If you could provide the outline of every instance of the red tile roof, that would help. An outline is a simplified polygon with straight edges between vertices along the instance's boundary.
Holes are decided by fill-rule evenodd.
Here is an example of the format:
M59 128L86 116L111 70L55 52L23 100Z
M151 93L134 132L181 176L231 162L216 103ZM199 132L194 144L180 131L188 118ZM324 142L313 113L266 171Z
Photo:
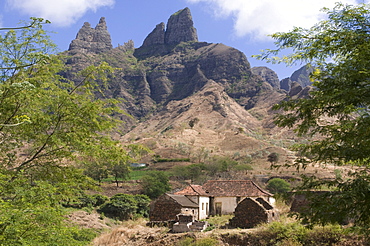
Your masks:
M236 197L253 197L268 196L272 196L272 194L266 191L261 188L251 180L208 180L203 186L197 185L190 185L178 192L174 193L176 195L201 196Z
M193 185L191 184L184 189L173 194L177 195L181 195L198 196L208 196L208 194L203 190L202 186L198 185Z
M266 191L261 188L251 180L208 180L202 187L205 192L210 196L216 196L221 197L219 196L230 197L232 196L247 197L272 196L272 194Z

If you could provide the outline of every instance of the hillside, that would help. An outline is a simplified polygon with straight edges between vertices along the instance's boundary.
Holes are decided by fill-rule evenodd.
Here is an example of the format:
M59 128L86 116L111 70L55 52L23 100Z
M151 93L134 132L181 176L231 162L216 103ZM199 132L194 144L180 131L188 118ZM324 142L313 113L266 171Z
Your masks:
M290 131L276 127L272 121L276 112L270 110L272 106L288 97L299 97L306 96L309 90L308 68L304 67L294 73L294 76L279 81L277 74L267 67L252 67L244 54L237 49L221 44L200 42L189 9L185 8L173 14L168 20L167 24L157 24L138 49L131 40L117 47L113 47L105 18L101 18L95 29L88 23L84 24L70 44L69 51L62 52L70 69L62 74L73 81L75 72L84 67L104 61L114 67L119 68L109 80L108 86L100 91L98 96L118 99L123 110L129 114L116 115L125 121L120 130L125 134L118 136L122 144L133 143L144 144L155 153L145 157L141 161L161 170L167 170L177 165L184 164L174 162L153 166L153 155L163 158L190 158L190 163L202 162L213 156L226 156L236 160L253 159L253 168L263 175L268 169L267 155L274 152L279 154L279 161L283 163L294 159L294 154L287 149L290 145L300 140Z

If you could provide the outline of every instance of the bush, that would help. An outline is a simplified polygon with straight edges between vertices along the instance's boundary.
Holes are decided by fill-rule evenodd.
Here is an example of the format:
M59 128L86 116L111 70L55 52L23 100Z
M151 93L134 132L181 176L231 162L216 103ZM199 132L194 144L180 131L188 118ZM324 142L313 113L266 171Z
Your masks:
M290 191L290 183L282 179L278 178L274 178L270 180L269 180L267 184L267 189L271 192L275 194L276 193L284 193Z
M228 157L214 157L211 161L211 162L206 165L206 169L207 169L209 175L215 175L219 173L226 172L230 171L232 169L239 164L238 163L238 162Z
M98 211L99 212L104 214L109 217L116 218L120 220L125 220L132 219L136 215L147 217L149 212L150 197L143 195L116 194L107 202L102 205Z
M105 203L105 202L109 200L110 199L106 196L99 194L95 194L92 196L95 201L95 204L93 206L95 207L100 206Z
M145 195L135 195L134 197L137 203L137 207L136 214L137 215L144 217L148 217L149 215L149 205L151 201L149 197Z
M78 198L79 202L79 207L83 208L84 207L94 207L94 206L96 203L96 198L90 195L83 194L82 196Z
M120 220L124 220L131 219L138 208L137 205L136 201L133 196L134 195L122 194L116 194L111 198L109 202L107 202L100 207L99 212L104 213L106 216L116 218Z
M189 237L187 237L183 239L176 245L179 246L213 246L220 245L218 241L215 239L211 238L207 238L197 239Z
M192 164L188 166L175 166L172 170L172 175L178 178L179 179L184 180L189 179L193 180L193 181L198 179L202 174L205 169L205 165L203 164Z

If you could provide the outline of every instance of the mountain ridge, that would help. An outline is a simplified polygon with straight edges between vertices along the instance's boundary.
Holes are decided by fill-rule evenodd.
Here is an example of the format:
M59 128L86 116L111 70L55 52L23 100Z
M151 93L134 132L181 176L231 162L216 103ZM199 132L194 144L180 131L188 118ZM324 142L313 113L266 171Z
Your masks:
M121 138L122 142L147 143L149 138L158 153L178 152L176 145L180 143L189 147L197 149L206 148L215 154L228 155L238 152L244 155L253 155L257 152L266 153L272 148L287 158L289 152L282 143L278 148L274 142L288 142L294 138L291 132L276 127L273 123L274 111L270 108L275 104L292 96L296 97L307 96L310 87L304 87L308 79L307 71L303 69L294 75L301 80L296 82L287 77L283 89L275 71L265 67L256 67L252 68L247 58L241 51L220 43L199 42L196 30L193 25L190 9L185 8L170 16L166 26L163 22L157 25L148 35L139 48L135 48L132 40L113 48L110 42L110 36L103 16L95 28L91 28L91 24L85 23L71 43L69 50L63 53L70 57L66 62L70 69L63 75L73 80L75 72L84 67L104 61L114 67L121 68L109 77L108 87L101 96L121 99L120 107L131 116L123 115L117 116L126 122L121 128L124 134Z

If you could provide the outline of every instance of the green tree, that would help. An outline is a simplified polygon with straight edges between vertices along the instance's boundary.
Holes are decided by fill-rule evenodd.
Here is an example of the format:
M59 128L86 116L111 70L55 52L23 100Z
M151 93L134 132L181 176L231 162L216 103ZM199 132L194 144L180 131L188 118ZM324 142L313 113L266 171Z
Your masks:
M290 183L284 180L285 179L278 178L274 178L270 180L269 180L266 187L269 191L275 194L276 193L284 193L290 191Z
M109 172L107 165L97 162L92 161L92 162L85 163L83 166L84 170L84 174L93 179L97 181L98 181L99 185L100 185L103 179L108 178Z
M151 171L149 172L141 178L142 189L142 193L146 195L152 199L154 199L158 197L171 189L171 184L170 186L169 181L168 174L162 171Z
M119 187L119 180L127 178L129 173L129 167L127 161L122 161L120 162L116 162L109 165L109 171L111 175L113 175L117 187Z
M208 172L209 175L217 175L218 173L222 173L227 172L231 170L238 165L238 162L234 160L229 157L216 156L212 158L212 160L208 163L206 164L206 168Z
M113 69L103 63L97 66L90 66L78 73L78 82L68 81L60 75L65 66L60 57L52 54L54 47L42 27L43 19L32 18L31 22L24 27L11 29L0 35L0 245L80 245L88 243L80 241L77 228L71 227L64 217L64 212L60 202L72 199L80 194L81 190L91 186L90 180L76 167L78 162L90 159L98 161L102 160L117 163L127 155L118 143L112 140L108 134L118 122L110 116L117 111L114 100L97 100L93 93L107 82L106 77Z
M277 50L267 50L258 57L274 62L284 62L291 64L298 62L304 62L315 68L311 76L314 88L306 99L284 101L274 108L286 111L275 119L279 126L294 128L298 135L312 137L310 142L296 147L301 156L295 164L298 168L305 167L310 163L357 166L349 174L349 180L338 177L333 181L326 181L311 177L305 177L301 190L320 188L324 185L329 187L335 192L329 192L317 199L311 198L311 208L302 215L306 221L314 223L341 222L345 217L351 218L356 226L368 231L370 227L370 155L370 75L370 12L368 4L350 5L337 4L333 10L324 9L328 18L308 29L300 28L295 28L290 32L271 35L276 41ZM274 57L281 51L286 49L294 50L291 54L280 58Z

